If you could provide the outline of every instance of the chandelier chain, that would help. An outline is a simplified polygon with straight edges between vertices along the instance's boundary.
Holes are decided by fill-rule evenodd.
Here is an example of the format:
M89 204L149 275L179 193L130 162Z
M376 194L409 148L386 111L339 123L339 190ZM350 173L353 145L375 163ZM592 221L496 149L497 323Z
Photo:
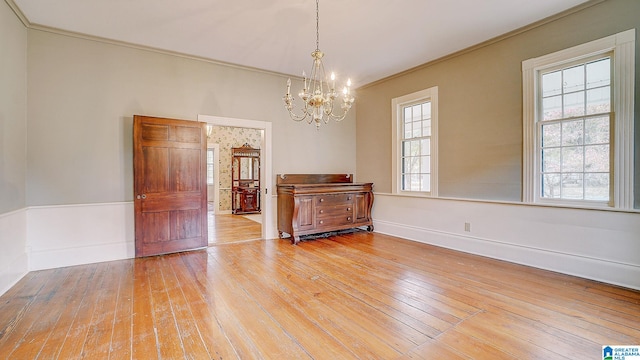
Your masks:
M319 0L316 0L316 50L319 50Z

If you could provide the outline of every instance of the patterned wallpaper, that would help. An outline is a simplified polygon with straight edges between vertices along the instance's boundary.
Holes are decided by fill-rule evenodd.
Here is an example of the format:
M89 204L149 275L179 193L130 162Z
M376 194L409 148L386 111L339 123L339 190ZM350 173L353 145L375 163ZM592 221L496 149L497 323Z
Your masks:
M208 138L208 144L219 144L219 186L220 190L219 199L220 204L218 208L222 211L231 211L231 147L240 147L247 143L254 148L260 148L262 136L262 130L245 128L220 126L212 126L211 134Z

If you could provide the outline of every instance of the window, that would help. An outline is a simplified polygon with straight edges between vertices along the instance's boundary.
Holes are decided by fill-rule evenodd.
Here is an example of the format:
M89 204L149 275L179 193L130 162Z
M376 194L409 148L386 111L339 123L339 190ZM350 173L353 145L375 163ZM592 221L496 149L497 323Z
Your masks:
M215 148L208 148L207 151L207 184L210 185L214 185L214 152Z
M523 201L562 205L576 205L594 207L609 206L619 208L631 208L633 200L632 191L633 108L634 46L635 31L632 30L562 51L523 62L524 125Z
M437 87L436 87L403 96L392 100L393 116L393 167L394 171L393 188L395 193L420 194L437 196Z

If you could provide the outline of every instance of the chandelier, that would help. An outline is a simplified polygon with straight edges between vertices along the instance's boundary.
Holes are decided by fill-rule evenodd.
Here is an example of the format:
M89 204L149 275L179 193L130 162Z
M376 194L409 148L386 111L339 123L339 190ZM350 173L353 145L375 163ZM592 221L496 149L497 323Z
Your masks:
M291 79L287 79L287 91L283 99L285 107L288 111L291 118L295 121L301 121L306 119L309 124L315 123L317 130L323 121L326 124L332 119L338 122L343 120L355 100L350 90L351 82L349 78L340 95L335 91L335 73L331 74L330 82L327 80L322 59L324 53L319 50L319 0L316 0L316 49L311 54L313 61L313 65L310 78L307 78L306 74L303 70L303 89L297 94L304 103L301 114L294 114L294 97L290 94L291 84ZM341 114L334 113L334 102L341 101Z

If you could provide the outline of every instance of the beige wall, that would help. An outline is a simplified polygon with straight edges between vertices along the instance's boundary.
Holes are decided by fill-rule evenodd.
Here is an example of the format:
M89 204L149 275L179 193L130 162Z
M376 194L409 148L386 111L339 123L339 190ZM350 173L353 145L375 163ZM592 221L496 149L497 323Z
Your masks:
M439 196L475 199L521 201L522 147L522 61L610 35L633 28L640 28L640 0L608 0L578 12L467 53L429 64L407 73L358 89L357 140L357 170L359 177L375 183L377 192L391 192L391 99L434 86L439 86ZM636 142L635 191L636 207L640 207L640 93L636 91L635 107L636 119ZM640 52L636 47L636 89L640 88L640 70L638 63Z
M0 2L0 161L0 214L25 207L26 143L27 87L26 89L27 73L26 61L27 47L27 30L5 2Z
M2 294L20 279L28 270L26 208L26 164L27 82L27 68L26 64L27 44L27 30L5 2L0 2L0 294Z
M131 47L91 40L31 28L28 33L28 107L29 111L27 201L29 206L132 201L132 115L137 114L195 120L201 114L271 122L273 126L273 172L355 172L355 114L340 123L332 123L317 131L314 126L289 120L281 101L287 77Z

